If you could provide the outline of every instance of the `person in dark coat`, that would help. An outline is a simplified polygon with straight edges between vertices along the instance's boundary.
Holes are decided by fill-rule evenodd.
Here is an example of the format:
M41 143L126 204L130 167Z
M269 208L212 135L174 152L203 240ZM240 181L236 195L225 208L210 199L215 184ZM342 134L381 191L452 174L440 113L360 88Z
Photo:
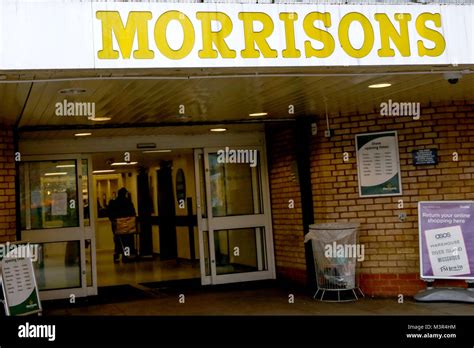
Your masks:
M112 231L114 235L114 242L115 246L114 253L114 262L119 262L120 258L120 254L122 254L122 260L127 260L127 255L123 255L125 247L129 247L130 255L135 255L135 250L134 246L133 235L124 235L120 236L116 235L116 220L119 218L136 216L135 208L131 200L128 196L128 192L126 188L121 188L118 192L117 199L109 201L108 212L109 218L112 224Z

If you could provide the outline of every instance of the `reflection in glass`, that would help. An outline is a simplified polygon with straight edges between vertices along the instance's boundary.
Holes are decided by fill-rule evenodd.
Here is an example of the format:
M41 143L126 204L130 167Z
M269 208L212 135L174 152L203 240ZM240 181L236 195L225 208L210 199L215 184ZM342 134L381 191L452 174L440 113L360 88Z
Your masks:
M265 250L264 228L247 228L245 229L234 229L214 231L214 236L216 263L216 270L217 274L225 274L249 272L267 270Z
M259 214L263 213L261 195L260 175L257 167L252 167L247 163L219 163L217 154L213 153L209 155L210 178L211 200L213 217Z
M20 171L23 175L27 174L29 180L20 180L21 203L21 219L23 228L28 228L27 223L30 222L31 229L41 229L54 228L75 227L79 227L78 201L76 175L76 167L74 159L67 161L54 161L32 162L23 164ZM26 190L25 185L29 185L29 190ZM24 193L29 191L29 198ZM29 173L24 173L26 169Z
M88 287L92 286L92 249L91 240L85 240L85 253L86 273L86 279L87 285Z
M39 290L63 289L81 287L80 260L80 241L69 241L67 242L60 242L44 243L39 245L39 254L38 261L33 263L38 286Z
M89 186L88 167L88 163L87 159L82 159L82 197L83 201L84 217L84 226L90 226L90 217L89 198L89 194L88 190Z
M209 232L207 231L203 231L203 235L204 253L205 273L206 276L210 276L211 274L210 254L209 249Z
M200 201L201 206L202 218L207 218L207 203L206 205L207 199L206 195L207 197L205 186L205 175L204 158L202 154L201 155L200 153L198 162L200 175L200 181L201 203Z
M95 194L97 201L97 217L100 218L108 217L108 206L110 205L111 201L116 199L118 190L122 186L119 182L117 175L112 175L104 178L97 178L96 183L96 190Z

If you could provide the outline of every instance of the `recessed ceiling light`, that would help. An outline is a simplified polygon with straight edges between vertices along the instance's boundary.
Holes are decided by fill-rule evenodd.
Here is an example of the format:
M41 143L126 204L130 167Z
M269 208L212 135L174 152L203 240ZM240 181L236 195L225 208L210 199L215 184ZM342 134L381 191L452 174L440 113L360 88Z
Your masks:
M74 135L77 137L89 136L93 134L91 133L75 133Z
M92 121L99 122L112 120L111 119L110 117L89 117L88 119Z
M191 116L183 114L179 114L174 116L176 119L183 120L187 120L191 118Z
M97 170L93 171L93 174L111 173L115 172L115 170L113 169L110 169L106 170Z
M368 86L368 88L384 88L389 87L392 85L389 83L381 83L377 84L373 84Z
M248 115L251 117L260 117L268 115L268 113L264 112L261 112L257 113L252 113Z
M59 176L66 175L69 173L65 172L51 172L49 173L45 173L44 176Z
M139 162L115 162L110 165L112 166L122 166L131 165L135 165Z
M59 94L68 95L77 95L82 94L86 92L86 89L80 88L69 88L65 89L62 89L58 91Z
M75 165L73 164L70 164L66 165L57 165L56 168L75 168Z
M213 128L209 130L212 132L223 132L227 131L227 128Z
M162 150L146 150L142 152L144 153L168 153L173 151L169 149L164 149Z

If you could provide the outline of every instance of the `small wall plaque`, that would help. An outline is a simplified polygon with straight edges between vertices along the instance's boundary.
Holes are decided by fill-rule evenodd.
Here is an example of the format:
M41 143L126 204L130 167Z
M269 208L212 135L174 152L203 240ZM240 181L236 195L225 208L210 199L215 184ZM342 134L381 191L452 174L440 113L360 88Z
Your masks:
M417 166L418 165L434 165L438 164L438 158L437 149L421 149L412 151L413 165Z

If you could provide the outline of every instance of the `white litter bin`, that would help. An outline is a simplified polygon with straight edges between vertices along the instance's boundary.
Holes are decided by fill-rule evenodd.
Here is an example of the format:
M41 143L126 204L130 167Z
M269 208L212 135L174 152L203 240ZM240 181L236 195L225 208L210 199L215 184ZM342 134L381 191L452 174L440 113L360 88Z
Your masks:
M358 256L362 250L357 243L357 232L359 227L359 223L343 222L338 222L334 223L324 223L314 224L309 226L309 231L305 236L305 243L311 241L315 266L316 280L318 289L313 297L321 301L334 302L340 302L357 300L359 295L364 296L357 283L356 274L356 265Z

